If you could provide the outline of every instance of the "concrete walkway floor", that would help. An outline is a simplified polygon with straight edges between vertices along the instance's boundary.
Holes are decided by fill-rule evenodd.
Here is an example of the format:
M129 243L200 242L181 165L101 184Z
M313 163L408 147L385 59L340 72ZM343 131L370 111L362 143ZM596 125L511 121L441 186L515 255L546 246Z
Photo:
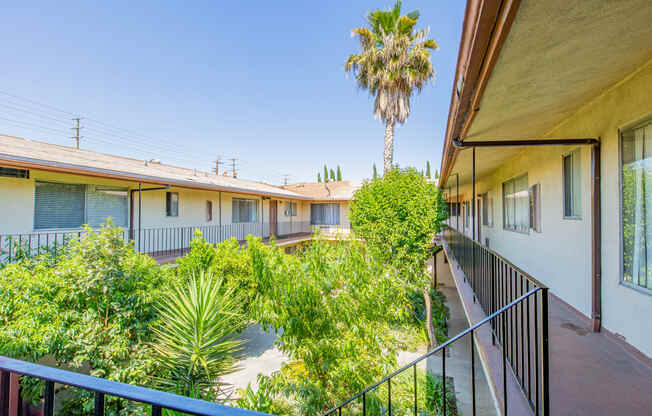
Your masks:
M472 416L472 385L470 352L471 352L470 338L466 337L453 343L446 353L446 378L452 377L457 400L459 414ZM450 271L446 266L439 264L437 270L438 288L446 297L446 303L449 308L450 316L448 323L448 336L452 337L466 330L469 326L457 289L453 281ZM475 350L475 381L476 415L497 415L496 406L477 352ZM427 368L431 373L442 375L442 361L441 354L428 359ZM432 268L432 260L428 267Z
M593 333L587 318L580 315L554 296L550 296L549 305L550 353L550 393L551 415L589 415L593 416L608 415L652 415L652 368L649 362L626 349L623 344L604 333Z

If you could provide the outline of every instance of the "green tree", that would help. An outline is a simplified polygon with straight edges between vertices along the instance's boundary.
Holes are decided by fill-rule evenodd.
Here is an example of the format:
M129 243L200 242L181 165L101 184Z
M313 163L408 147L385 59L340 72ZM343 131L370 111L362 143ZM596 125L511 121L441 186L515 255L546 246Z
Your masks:
M321 175L321 174L319 171L317 174L317 180L320 184L322 182Z
M435 177L435 179L438 179L439 178L439 174L438 170L436 170Z
M368 90L371 95L375 96L374 115L385 123L384 156L384 172L393 168L393 150L394 128L396 123L403 124L410 114L410 99L415 91L420 92L426 83L434 77L434 71L430 58L430 50L438 49L436 42L428 37L429 33L427 29L415 30L420 13L416 10L401 17L401 1L398 0L392 9L371 11L367 16L368 27L355 28L352 33L359 36L362 52L348 56L344 67L345 71L354 73L359 87Z
M431 179L431 170L430 161L427 161L426 166L426 178Z
M243 318L239 312L238 298L232 289L226 288L222 276L214 276L212 271L201 271L198 275L194 273L181 283L174 286L170 294L158 303L159 319L156 325L152 328L155 338L151 345L154 351L154 359L158 361L164 370L164 375L155 379L163 388L178 394L211 401L223 399L227 396L221 389L220 377L236 370L236 356L242 347L243 341L236 338L235 334L243 327Z
M342 176L341 169L339 165L337 165L337 171L336 173L337 181L342 181Z
M291 359L273 378L274 384L298 405L300 414L319 414L336 403L350 396L385 375L395 366L398 341L390 330L388 323L407 314L404 283L387 272L386 267L373 256L368 256L364 243L353 241L328 242L318 238L313 244L295 256L289 256L255 241L250 247L255 277L259 284L259 304L255 309L260 312L260 323L281 330L278 341L279 348Z
M330 171L330 179L333 181L337 180L336 179L335 171L331 168Z
M431 320L431 299L429 295L429 277L425 270L427 260L432 254L431 244L435 234L441 230L441 224L447 218L446 205L441 194L434 184L429 182L414 169L395 169L387 172L379 179L365 183L354 195L354 199L351 203L349 217L356 234L365 239L371 252L393 266L395 272L413 288L422 291L427 311L427 328L431 345L435 345L436 339Z
M377 170L376 165L374 162L373 167L373 178L374 180L378 178Z
M326 165L324 165L324 182L328 182L329 181L328 170Z

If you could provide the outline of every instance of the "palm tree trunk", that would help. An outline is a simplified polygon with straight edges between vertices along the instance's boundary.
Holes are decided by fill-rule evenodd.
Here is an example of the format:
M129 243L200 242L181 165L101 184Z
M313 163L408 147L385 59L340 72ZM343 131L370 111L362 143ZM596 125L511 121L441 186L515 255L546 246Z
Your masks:
M392 169L393 163L393 147L394 125L394 120L387 120L386 125L384 140L384 172L386 173Z

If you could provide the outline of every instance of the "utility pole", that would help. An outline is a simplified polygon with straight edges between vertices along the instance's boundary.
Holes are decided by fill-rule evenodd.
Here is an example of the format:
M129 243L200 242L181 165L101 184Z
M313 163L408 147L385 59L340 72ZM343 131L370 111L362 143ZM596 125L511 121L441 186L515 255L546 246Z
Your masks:
M232 174L233 178L235 178L237 177L236 168L236 158L232 158L228 160L231 160L232 164Z
M290 175L288 174L284 174L283 177L284 185L288 185L288 180L290 177Z
M221 155L218 155L217 158L214 163L215 163L215 167L213 168L213 172L217 175L219 175L219 167L222 163L223 164Z
M80 142L80 138L82 138L82 136L80 136L80 129L83 127L80 127L80 122L81 118L78 117L71 119L75 122L75 126L72 128L75 132L75 136L71 137L76 140L76 149L79 149Z

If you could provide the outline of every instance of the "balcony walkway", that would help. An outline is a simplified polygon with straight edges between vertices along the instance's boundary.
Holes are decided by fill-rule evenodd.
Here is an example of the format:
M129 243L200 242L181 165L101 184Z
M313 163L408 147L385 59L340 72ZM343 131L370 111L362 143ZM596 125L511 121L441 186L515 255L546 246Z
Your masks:
M295 233L289 235L281 236L275 239L275 245L278 247L287 247L299 244L312 239L312 233ZM191 249L187 248L179 249L171 251L147 253L152 257L161 265L174 263L176 259L186 254ZM271 238L267 237L263 239L264 243L268 244ZM246 243L246 240L240 240L242 244Z
M599 416L604 415L635 415L652 414L652 366L648 360L631 352L621 343L605 333L593 333L588 319L577 312L553 295L549 297L550 399L551 415ZM473 302L472 291L469 284L463 281L463 274L446 243L444 243L445 251L449 259L454 278L468 317L474 323L479 321L485 316L478 304ZM492 360L492 350L497 348L491 346L490 339L485 348L485 358L497 391L502 391L500 360ZM510 414L528 414L522 404L511 402L509 406Z

